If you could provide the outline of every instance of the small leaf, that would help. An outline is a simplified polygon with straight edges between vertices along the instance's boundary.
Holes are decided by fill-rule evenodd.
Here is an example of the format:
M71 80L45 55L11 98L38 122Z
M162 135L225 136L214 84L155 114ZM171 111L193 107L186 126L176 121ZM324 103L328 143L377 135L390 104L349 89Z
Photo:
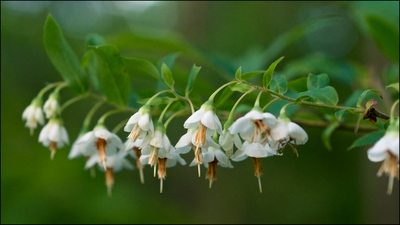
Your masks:
M188 77L188 81L185 91L185 95L188 96L191 91L192 93L193 87L193 85L198 73L199 73L199 72L201 68L202 67L199 67L195 65L193 65Z
M235 74L235 78L238 80L241 80L241 71L242 71L241 67L239 67Z
M174 88L174 82L171 71L170 70L166 64L164 62L161 67L161 71L162 77L165 83L173 90Z
M278 75L273 75L273 76L270 83L270 90L276 92L280 94L282 94L286 93L287 89L287 81L284 76Z
M337 105L338 101L339 101L337 92L336 91L332 86L328 86L321 88L317 89L313 89L308 91L299 93L299 97L306 96L310 97L315 103L322 103L332 105Z
M333 122L323 131L322 135L322 139L323 143L328 150L330 151L332 150L331 141L330 143L330 138L334 130L338 127L339 127L339 123L337 122Z
M327 74L314 75L310 73L308 76L307 81L307 89L310 90L321 88L325 87L329 85L329 78Z
M176 98L166 97L157 97L153 99L152 100L149 104L148 101L151 98L141 99L137 101L140 104L145 105L143 104L156 105L167 104L171 102L171 101L175 99Z
M399 83L395 83L391 84L385 87L385 89L392 88L393 88L399 92Z
M130 79L122 61L119 51L114 45L105 45L97 47L91 47L95 53L93 57L94 61L94 72L99 80L102 92L106 96L107 100L118 105L123 106L127 104L130 93Z
M240 83L238 84L237 84L232 87L231 88L232 91L237 91L243 93L244 93L251 89L253 87L247 84L241 83Z
M165 63L166 64L168 68L173 68L173 66L177 57L180 55L178 54L180 53L177 52L169 54L162 58L158 60L157 68L161 69L163 63Z
M92 33L94 34L90 34L86 36L86 45L91 46L98 46L105 45L107 44L103 36L99 35L100 34Z
M362 101L363 101L365 97L368 92L372 92L379 96L381 99L382 97L382 95L380 91L376 89L369 89L365 91L359 96L357 103L356 102L356 106L359 108L365 108L362 105Z
M131 76L137 76L148 79L150 77L154 78L158 80L160 78L158 70L155 65L150 62L146 60L134 58L130 58L122 57L122 61L126 68L128 72Z
M353 144L346 150L350 150L357 147L373 144L377 142L379 140L384 136L385 132L384 130L378 130L380 131L375 131L368 134L354 141Z
M49 14L47 17L45 24L43 38L45 48L50 60L54 66L61 75L71 89L75 92L81 94L85 94L88 90L88 81L87 76L84 69L80 66L80 61L73 50L66 40L62 33L62 32L53 17Z
M398 63L399 61L399 30L387 22L375 16L367 16L366 20L371 32L371 34L377 45L384 54L389 58L394 61Z
M266 70L263 76L263 84L264 88L268 88L269 85L271 81L273 73L277 65L284 57L282 57L278 59L270 65L268 69Z
M307 78L305 77L301 77L293 80L290 80L287 85L288 89L298 92L303 92L307 91Z
M258 75L264 74L266 72L263 70L259 70L261 71L254 71L242 74L241 77L242 80L247 80Z

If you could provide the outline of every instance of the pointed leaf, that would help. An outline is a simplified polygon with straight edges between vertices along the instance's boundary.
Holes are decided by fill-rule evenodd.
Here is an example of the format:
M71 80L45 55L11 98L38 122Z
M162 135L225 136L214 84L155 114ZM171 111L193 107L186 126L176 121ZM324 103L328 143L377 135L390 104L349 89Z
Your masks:
M118 105L123 106L127 104L130 91L130 79L124 65L118 49L113 45L105 45L103 46L95 47L91 47L94 52L94 70L97 77L100 83L101 88L104 95L106 96L107 100Z
M385 89L392 88L393 88L399 92L399 83L395 83L391 84L385 87Z
M191 91L192 93L193 87L193 85L198 73L199 73L199 72L201 68L202 67L199 67L195 65L193 65L188 77L188 81L185 91L185 95L188 96Z
M277 65L284 57L282 55L282 57L278 59L270 65L268 69L265 72L263 76L263 84L264 88L268 88L269 85L271 81L273 73Z
M366 145L374 144L375 143L384 136L385 132L384 130L378 130L380 131L375 131L368 134L354 141L353 144L346 150L350 150L354 148Z
M338 127L339 127L339 123L337 122L335 122L331 124L323 131L322 135L322 139L323 143L328 150L330 151L332 150L331 141L330 143L330 138L334 130Z
M149 78L154 78L158 80L160 78L158 70L155 65L150 62L146 60L136 58L132 58L122 57L122 61L128 72L131 76L136 76L148 79Z
M170 70L166 64L164 62L161 67L161 71L162 77L165 83L172 89L174 89L174 82L171 71Z
M53 17L49 14L47 18L45 23L43 39L45 48L48 55L52 63L57 70L73 91L80 94L85 94L88 90L88 83L87 76L84 70L80 65L80 61L66 40L62 33L62 32Z
M273 75L272 79L270 83L270 90L276 92L280 94L282 94L286 93L287 89L287 81L284 76L278 75Z
M235 74L235 78L238 80L241 80L241 71L242 71L241 67L239 67Z
M329 78L327 74L314 75L310 73L308 76L307 81L307 89L310 90L321 88L325 87L329 85Z
M243 93L244 93L251 89L253 87L247 84L241 83L237 83L239 84L236 84L232 87L231 88L232 91L237 91Z
M308 91L299 93L299 98L304 96L308 96L309 97L316 103L322 103L332 105L337 105L338 101L339 101L337 92L336 91L332 86L328 86L321 88L317 89L313 89Z
M254 71L245 73L241 75L241 79L243 80L247 80L251 78L265 73L265 70L261 70L257 71Z

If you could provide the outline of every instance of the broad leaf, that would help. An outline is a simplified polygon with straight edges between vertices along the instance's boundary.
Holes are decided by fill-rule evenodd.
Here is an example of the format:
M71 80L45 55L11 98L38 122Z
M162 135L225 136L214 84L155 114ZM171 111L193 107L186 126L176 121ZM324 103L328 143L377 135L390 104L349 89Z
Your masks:
M47 17L45 24L43 39L45 48L48 55L52 63L57 70L73 91L80 94L85 94L88 90L88 83L87 76L84 70L80 65L80 61L66 40L61 31L58 25L50 14Z
M385 132L384 130L378 130L380 131L375 131L368 134L354 141L353 144L346 150L350 150L354 148L366 145L374 144L375 143L384 136Z
M122 61L129 74L132 76L136 76L148 79L149 78L161 79L160 78L158 70L155 65L150 62L146 60L135 58L130 58L122 57Z
M250 85L242 83L237 83L239 84L236 84L232 87L231 88L232 91L237 91L243 93L244 93L251 89L252 87Z
M162 77L165 83L172 89L174 89L174 80L172 76L172 74L170 70L166 64L164 62L161 67L161 71Z
M272 78L270 83L269 88L270 90L280 94L282 94L286 93L287 89L287 80L283 76L275 74Z
M94 54L94 71L98 78L103 94L106 96L107 100L111 102L124 107L127 103L130 92L130 79L128 74L125 68L118 49L113 45L103 45L105 46L92 47Z
M192 93L193 87L193 85L198 73L199 73L199 72L201 68L202 67L199 67L195 65L193 65L188 77L188 81L185 91L185 95L188 96L191 91Z
M241 80L241 71L242 71L241 67L239 67L235 74L235 78L238 80Z
M338 101L339 101L337 92L336 91L332 86L327 86L319 89L315 89L304 92L299 93L299 98L307 96L311 98L315 103L322 103L330 105L337 105Z
M265 72L263 76L263 84L264 88L266 88L267 89L271 81L273 73L275 69L278 64L284 57L282 55L282 57L273 62L268 68Z
M307 81L307 89L310 90L321 88L325 87L329 85L329 78L327 74L314 75L310 73L308 76Z

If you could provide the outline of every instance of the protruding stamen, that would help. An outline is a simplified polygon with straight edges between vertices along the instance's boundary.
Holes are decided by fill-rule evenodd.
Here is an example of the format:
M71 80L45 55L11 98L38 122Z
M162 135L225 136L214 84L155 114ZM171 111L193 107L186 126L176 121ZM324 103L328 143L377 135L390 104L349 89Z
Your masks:
M129 133L128 138L133 142L135 142L138 138L140 134L141 130L141 129L138 124L139 123L136 123L130 134Z
M216 180L216 176L217 176L216 172L216 168L218 163L218 161L215 157L213 161L208 163L208 169L206 175L206 179L210 179L208 180L210 181L209 188L211 188L211 186L214 180Z
M392 192L393 184L394 177L393 176L389 176L388 190L387 193L389 196Z
M56 151L51 150L50 159L53 160L55 155Z
M163 189L163 179L160 179L160 193L162 193Z
M95 178L96 174L95 168L93 165L90 169L90 174L92 178Z
M106 183L108 196L111 197L113 184L114 184L114 180L113 169L111 168L106 168Z
M156 177L156 173L157 169L156 170L157 165L154 165L154 177Z
M252 157L254 165L255 175L256 176L257 176L259 184L260 193L262 193L261 181L260 178L262 174L262 170L261 159L259 158Z
M105 171L106 171L106 152L105 147L106 149L107 141L105 139L99 138L98 138L96 142L97 143L95 143L99 153L99 158L102 165Z
M141 160L139 160L142 154L141 155L141 150L137 147L133 147L133 151L135 152L136 158L136 163L137 167L139 170L141 183L144 184L144 178L143 171L144 165L139 161Z
M201 175L200 164L198 164L198 176L201 177Z
M207 127L205 126L200 122L199 123L199 128L197 133L195 137L195 142L196 146L200 146L201 147L203 146L205 142L206 136Z
M53 141L51 141L49 146L50 152L51 150L50 159L53 160L54 158L54 156L57 150L57 142Z
M260 176L258 176L258 180L260 193L262 193L262 189Z
M143 168L139 168L140 178L142 184L144 184L144 177L143 172Z

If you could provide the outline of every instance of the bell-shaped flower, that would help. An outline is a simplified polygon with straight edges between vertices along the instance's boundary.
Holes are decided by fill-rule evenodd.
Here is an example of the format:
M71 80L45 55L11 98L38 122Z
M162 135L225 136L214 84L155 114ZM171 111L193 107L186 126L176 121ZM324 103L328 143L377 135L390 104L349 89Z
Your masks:
M133 115L132 115L127 123L124 128L124 131L129 132L128 138L133 142L134 142L139 138L143 139L143 138L149 134L152 135L154 132L154 127L153 122L150 115L151 111L150 107L149 105L145 105L138 109L140 110Z
M276 126L276 120L275 116L270 113L262 113L261 108L255 106L253 109L244 116L238 119L229 127L229 131L231 134L235 134L239 133L242 138L247 141L251 143L258 142L256 141L265 142L270 136L270 132L272 127Z
M89 157L95 154L99 154L100 160L104 168L106 168L106 161L107 157L116 154L118 148L123 150L124 146L120 138L116 135L107 130L105 126L99 123L93 130L85 134L79 139L77 143L80 147L83 155Z
M213 181L216 180L217 176L216 166L219 165L222 167L234 168L233 167L227 155L218 147L209 147L202 153L202 157L204 164L205 167L207 168L206 179L209 179L209 187L211 188ZM194 159L190 165L191 166L195 166L196 164L196 160Z
M204 137L207 130L208 129L212 129L210 130L217 131L220 135L222 132L222 126L220 121L218 117L215 112L216 110L212 101L209 100L202 105L201 108L194 113L186 120L184 124L184 128L188 129L193 128L199 128L200 132L204 133ZM215 132L209 132L213 134Z
M57 150L57 149L62 148L65 144L69 144L69 141L68 134L64 126L63 127L63 122L61 118L53 118L44 126L39 135L39 142L41 142L45 147L49 147L49 148L51 152L51 158L52 160L54 156Z
M232 134L227 130L224 129L222 133L219 138L219 144L226 153L228 156L232 156L233 152L233 148L234 144L236 146L238 150L240 150L244 147L242 147L242 143L238 134Z
M59 103L60 97L57 91L55 91L49 95L49 97L44 104L43 109L46 115L46 119L47 117L48 119L57 115L60 113L60 105Z
M383 162L378 172L378 176L380 176L384 173L388 175L389 177L388 194L391 194L393 185L393 177L399 178L399 130L398 119L397 124L389 125L384 136L377 142L375 143L373 147L368 150L368 159L374 162L378 162L383 161Z
M243 148L236 151L231 157L232 161L241 161L245 159L249 156L249 157L260 158L270 157L271 156L276 155L276 150L272 149L269 145L268 143L262 144L258 142L251 143L247 141L246 140L243 144Z
M111 196L112 186L113 188L114 182L114 173L120 171L125 168L130 170L134 169L134 166L125 158L128 153L129 152L121 150L117 153L107 157L107 160L105 164L106 184L107 185L108 195ZM87 169L91 168L97 163L102 170L104 170L104 166L101 160L99 153L96 153L90 157L87 161L85 165L86 170Z
M41 97L37 97L32 100L32 101L30 105L25 109L22 115L22 120L26 120L25 127L29 127L31 135L33 134L33 130L36 129L38 123L41 125L45 124L44 123L44 118L42 108L43 101Z
M285 144L291 143L294 151L298 157L297 145L301 145L305 144L308 140L308 136L304 129L297 124L293 122L287 117L286 113L283 108L278 119L276 126L272 129L271 134L273 141L270 143L273 148L277 148L282 149L287 145Z

